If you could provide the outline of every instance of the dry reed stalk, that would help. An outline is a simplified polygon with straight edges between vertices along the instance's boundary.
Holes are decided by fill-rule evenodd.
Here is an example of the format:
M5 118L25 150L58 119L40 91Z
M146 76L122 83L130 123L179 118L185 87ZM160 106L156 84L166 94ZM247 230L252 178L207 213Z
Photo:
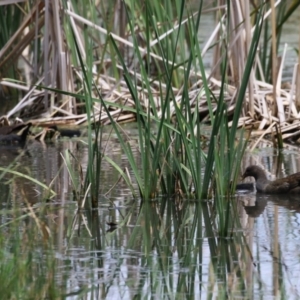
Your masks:
M223 13L202 51L203 57L217 38L219 46L215 47L217 55L214 67L210 73L206 74L209 85L216 98L218 98L223 81L218 80L218 70L226 51L220 51L221 47L227 47L229 57L228 72L233 80L225 86L225 100L228 105L228 114L231 115L235 108L235 100L237 95L244 70L244 66L254 28L250 29L250 8L248 2L235 0L230 2L232 15L230 26L231 37L229 44L225 44L226 23L226 4L224 0L219 0L219 7L214 9ZM284 65L286 50L285 51L278 72L278 76L273 85L255 79L254 74L257 69L263 79L264 76L258 54L250 78L248 92L245 98L245 107L238 123L240 127L254 125L258 128L258 132L252 131L252 136L263 135L270 133L274 122L280 122L281 132L285 132L286 136L292 136L288 131L297 130L300 116L294 94L296 83L294 75L291 91L281 89L282 70ZM45 49L44 53L43 76L34 84L39 85L44 79L44 86L51 87L57 87L62 90L71 92L75 90L73 85L75 78L84 84L83 76L80 69L72 68L69 55L69 50L63 41L64 34L60 19L61 10L57 2L53 3L48 0L44 2L39 2L34 6L32 13L35 19L35 27L24 36L19 46L22 51L39 31L42 25L48 26L49 32L45 31L44 43ZM25 107L30 105L43 93L49 93L50 101L47 119L43 117L36 122L72 122L77 125L86 122L87 118L85 114L78 115L76 99L63 96L61 101L54 100L55 93L44 90L38 90L34 87L30 89L21 85L2 80L1 85L13 86L21 90L25 90L26 94L17 106L9 112L8 116L18 113ZM135 104L124 80L118 80L108 75L94 72L93 80L106 102L114 120L131 120L135 117L132 111L135 109ZM81 56L85 60L87 56L81 30L86 26L97 31L100 36L100 40L106 40L110 34L119 43L120 47L134 50L134 45L127 39L124 31L119 29L120 34L112 33L75 13L69 1L68 8L62 12L70 17L70 22ZM149 108L149 91L156 104L158 116L161 116L161 101L160 96L166 92L167 86L159 80L149 78L151 82L150 91L145 90L143 86L143 76L139 73L139 69L130 69L129 73L136 78L138 92L141 105L146 112ZM189 91L189 100L194 112L199 112L204 115L203 120L209 120L207 101L202 89L203 80L200 74L192 70L190 74L192 78L192 84ZM17 32L0 52L0 56L8 53L15 41L20 38L30 22L30 14L28 14ZM94 108L95 120L100 117L104 125L110 122L106 112L101 106L100 101L95 101ZM166 38L178 28L180 24L174 24L174 27L150 42L150 49ZM93 67L98 68L100 64L109 70L111 62L108 57L105 61L93 61ZM147 48L139 47L140 52L149 55L157 61L163 61L162 57L151 52L147 53ZM180 104L183 86L178 88L173 87L173 91L176 96L175 103ZM273 2L272 7L264 15L265 20L270 14L275 17L275 8L281 1ZM16 50L13 54L0 61L0 67L20 53ZM175 104L170 101L170 110L175 113ZM47 13L46 8L52 6L52 14ZM123 67L116 63L117 68L122 71ZM95 100L98 94L92 90ZM125 105L121 110L117 105ZM57 112L62 117L54 117ZM183 21L181 25L187 22L188 18ZM185 70L181 65L178 70ZM213 102L214 111L217 106ZM278 112L273 108L278 106ZM166 64L173 64L170 60ZM296 122L291 124L285 121ZM277 33L273 32L274 38ZM49 98L45 97L46 103ZM277 59L275 54L273 59Z
M27 15L24 19L21 25L17 31L15 33L0 50L0 68L4 68L3 67L6 63L11 62L12 57L17 57L16 51L22 52L27 45L29 40L31 40L32 38L29 39L28 36L33 36L35 32L30 31L27 35L23 37L23 33L25 29L29 26L34 19L37 13L40 16L41 20L38 25L38 28L42 28L41 27L43 23L43 13L42 9L43 7L41 3L37 2L33 7L30 14ZM17 45L13 46L17 41L19 41ZM8 56L4 57L7 52ZM27 42L24 42L25 39Z
M244 69L245 65L245 54L244 25L244 19L242 15L242 8L238 1L230 1L231 9L231 13L230 24L230 30L232 35L231 39L236 40L230 42L229 51L229 60L232 66L229 71L232 75L232 82L235 87L240 87L240 81L243 76Z
M295 83L296 87L296 106L298 111L300 111L300 52L298 52L298 59L297 70ZM298 48L299 50L300 48L300 36L299 34Z
M27 106L33 102L35 100L34 97L32 98L29 97L36 91L36 87L32 87L25 96L12 110L7 113L7 116L8 118L15 114L15 113L19 111L23 108ZM39 84L42 82L43 78L42 78L36 83Z
M295 105L293 105L293 94L295 90L296 79L297 77L298 68L298 64L297 63L294 67L292 79L291 88L289 93L288 100L290 105L289 106L287 117L288 121L291 117L291 114L298 115L298 119L299 117L296 107L297 97L297 92L296 94L296 98ZM293 107L296 110L292 112Z
M244 12L245 26L245 44L246 58L249 54L249 52L251 41L252 36L251 33L251 28L250 17L251 13L249 3L249 1L242 1L240 2L241 6L244 6L243 10L245 13ZM252 118L254 117L254 79L255 81L253 69L250 75L248 86L249 96L249 113Z
M271 42L272 54L272 74L273 94L273 99L275 99L274 104L277 105L277 110L279 117L280 122L283 122L282 115L282 107L280 107L280 102L278 101L277 88L277 50L276 46L277 42L276 21L276 13L274 0L270 0L271 5L271 9L272 13L271 14L271 24L272 38Z
M250 149L250 151L252 151L256 148L258 144L266 134L271 132L271 130L276 124L276 122L275 122L271 124L260 136L256 141L254 144Z

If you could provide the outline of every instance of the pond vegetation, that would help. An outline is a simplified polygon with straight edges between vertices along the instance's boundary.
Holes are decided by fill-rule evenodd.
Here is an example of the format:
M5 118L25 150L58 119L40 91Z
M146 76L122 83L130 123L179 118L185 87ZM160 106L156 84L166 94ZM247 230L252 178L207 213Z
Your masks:
M281 80L284 57L278 65L277 50L282 26L296 10L300 3L281 1L267 1L259 4L240 1L227 1L190 3L183 1L117 1L83 4L79 1L11 1L0 7L3 16L0 49L1 91L3 97L16 97L17 103L6 111L2 119L7 128L12 117L26 120L25 127L41 128L54 133L60 125L84 125L87 129L86 136L79 138L79 143L85 150L87 162L83 165L80 151L67 149L61 150L61 165L46 185L30 175L30 171L19 164L22 158L17 157L12 164L1 167L3 181L15 182L16 178L34 181L41 193L34 206L24 192L21 207L14 204L12 191L7 190L7 203L2 213L6 219L1 222L1 244L0 275L3 283L1 293L5 299L83 298L102 299L117 296L112 291L117 282L119 298L134 299L157 297L177 299L198 297L217 298L251 297L265 294L259 274L252 280L248 277L256 266L241 222L238 204L234 194L248 140L259 133L261 139L267 134L273 134L277 148L283 148L283 141L298 135L298 112L296 78L292 79L291 91L283 90ZM61 258L67 259L67 252L82 251L74 246L81 235L88 250L78 265L83 267L88 280L77 279L78 285L73 286L60 270L60 266L66 267ZM104 186L103 173L106 166L113 168L117 177L114 185L106 190L105 196L125 182L130 195L124 209L103 197ZM200 47L198 37L202 15L214 11L217 26L204 46ZM127 161L125 167L114 159L109 145L114 137ZM63 172L68 173L67 185L72 189L72 201L66 203L60 187ZM139 272L122 274L122 268L125 260L141 260ZM104 221L103 217L104 203L116 212L118 219ZM114 267L107 272L106 255L111 244L115 244L111 254L115 259ZM214 52L213 68L209 71L205 68L204 57L208 50ZM122 123L135 121L136 138L128 135ZM284 280L278 277L276 283L282 296L287 297ZM28 146L38 142L29 140L23 149L29 153ZM284 265L278 265L277 275L284 272ZM209 135L203 129L203 124L210 125ZM63 211L72 208L72 213L65 216ZM64 219L68 219L68 226L62 226ZM128 231L126 239L120 234ZM54 215L58 222L49 217Z

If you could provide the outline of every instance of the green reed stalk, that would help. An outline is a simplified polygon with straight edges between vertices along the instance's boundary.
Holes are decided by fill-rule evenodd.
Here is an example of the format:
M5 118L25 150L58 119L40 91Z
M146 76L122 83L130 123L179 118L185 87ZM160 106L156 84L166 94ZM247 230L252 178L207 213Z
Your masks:
M2 17L0 19L0 25L1 29L0 34L0 51L4 47L11 37L18 29L22 22L23 15L22 11L24 3L17 5L0 5L0 13ZM18 72L16 64L7 63L0 71L2 77L12 78L15 79L19 78ZM16 90L12 89L10 91L16 93Z
M87 172L84 185L84 190L90 189L90 201L86 201L86 207L93 208L98 208L98 199L100 180L100 174L102 157L100 149L101 145L102 138L100 128L100 124L95 118L94 104L94 100L92 96L93 80L92 68L93 62L93 58L91 55L87 55L85 63L84 61L77 43L75 35L73 35L72 43L73 47L76 51L78 62L81 68L83 77L84 77L83 90L84 97L81 98L84 100L87 117L88 148L88 161ZM83 35L85 42L86 47L89 47L87 53L92 53L91 41L87 30L83 30ZM92 123L99 124L95 126L95 136L93 133Z

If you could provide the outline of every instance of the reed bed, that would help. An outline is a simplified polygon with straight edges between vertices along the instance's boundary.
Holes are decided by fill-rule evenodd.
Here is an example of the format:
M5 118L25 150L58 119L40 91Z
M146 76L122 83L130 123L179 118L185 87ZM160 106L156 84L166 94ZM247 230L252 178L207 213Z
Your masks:
M15 31L2 36L0 68L2 76L0 83L3 96L7 92L18 95L18 103L5 114L9 118L20 117L26 119L34 118L33 124L72 124L77 125L86 123L88 117L84 105L83 86L85 79L75 51L74 39L85 63L91 61L93 86L91 96L93 100L93 121L108 125L113 120L108 116L109 112L116 122L130 122L136 120L136 106L127 84L123 77L124 68L111 47L111 38L115 41L125 60L130 75L134 77L141 108L146 112L150 109L149 98L155 104L157 113L155 117L160 118L162 113L162 101L171 86L166 82L166 68L172 68L176 74L171 84L176 102L170 101L170 114L175 115L175 104L180 105L183 92L183 77L187 61L185 53L178 53L175 62L162 56L158 44L172 38L180 26L186 26L198 13L193 13L192 8L186 5L184 16L179 25L175 13L172 19L158 25L158 31L146 33L145 12L144 7L136 5L135 9L142 14L141 23L137 19L134 31L138 40L138 48L143 57L151 88L146 90L140 63L136 57L136 49L132 39L132 33L128 30L125 9L123 5L96 6L96 11L90 3L85 10L77 6L77 2L26 1L18 5L16 0L0 7L7 20L21 10L22 14L18 14L19 18L13 23ZM236 96L240 88L240 84L255 24L253 20L257 17L258 9L264 9L264 37L260 42L260 48L256 55L242 109L238 122L239 127L253 128L258 130L251 132L254 136L271 133L276 123L286 139L298 132L299 126L299 112L297 98L297 64L290 84L287 89L282 81L282 73L285 63L286 47L279 61L277 50L272 48L273 41L279 42L281 28L288 17L292 15L298 6L294 3L289 5L284 1L277 1L273 6L267 1L255 6L239 1L230 4L220 0L217 5L209 4L202 9L202 14L209 13L215 15L216 25L210 36L201 49L202 60L210 50L213 54L213 68L206 71L205 76L210 90L212 107L215 112L223 80L220 76L220 68L224 58L228 60L224 90L224 97L229 118L236 108ZM193 112L199 113L203 122L211 122L212 116L209 112L207 96L203 91L203 75L194 63L189 74L189 87L187 96ZM190 51L190 42L187 37L182 36L177 51ZM85 31L93 42L94 47L90 49L84 36ZM99 102L98 89L108 108L107 112ZM18 72L16 61L22 61L22 73ZM269 76L272 69L276 70L276 77ZM226 29L226 20L230 16L229 30ZM153 37L146 42L148 34ZM222 50L226 48L227 58ZM115 22L116 18L120 18L120 22ZM13 73L15 77L6 77ZM134 6L127 5L129 10ZM272 50L271 55L265 53ZM9 30L10 24L5 24Z

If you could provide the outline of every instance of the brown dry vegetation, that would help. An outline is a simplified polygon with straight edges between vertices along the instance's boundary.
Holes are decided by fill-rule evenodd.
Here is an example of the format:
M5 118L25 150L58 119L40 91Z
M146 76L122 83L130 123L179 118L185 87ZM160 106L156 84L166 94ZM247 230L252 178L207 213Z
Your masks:
M136 87L143 108L147 111L150 93L156 102L158 115L160 116L161 97L167 93L166 69L174 63L157 54L157 47L160 41L167 39L178 29L178 20L176 16L166 24L157 22L158 28L164 27L170 29L156 36L150 31L150 41L146 42L147 35L145 24L137 17L134 30L139 42L139 50L145 57L145 64L152 90L145 89L143 85L143 75L137 62L131 33L127 24L124 2L116 0L113 5L95 1L94 5L87 4L85 11L77 1L27 1L7 0L0 4L1 14L8 28L2 34L0 54L1 94L3 99L14 96L18 98L17 103L4 112L7 118L20 117L24 119L31 119L32 124L81 124L87 122L87 116L82 95L85 80L83 76L75 49L76 42L84 63L91 66L93 82L109 106L110 113L116 121L122 122L135 120L135 105L128 87L123 77L123 67L119 62L110 44L111 37L116 41L131 73L136 79ZM269 62L272 72L266 74L266 61L262 61L262 55L258 52L249 82L247 95L244 101L244 108L240 117L239 126L248 126L258 129L251 134L260 136L272 132L276 123L286 139L300 134L299 111L299 85L297 79L297 65L289 88L283 88L282 75L286 52L279 58L277 54L276 45L282 23L299 5L296 1L277 1L276 7L274 1L230 1L230 8L225 0L218 0L216 5L206 3L202 10L202 14L211 13L215 15L216 25L201 50L203 58L209 50L214 49L212 68L206 75L215 99L218 99L221 84L220 77L220 64L227 58L227 84L225 92L229 116L234 111L236 96L239 89L252 36L254 21L259 8L264 7L264 19L269 28L268 45L262 41L260 52L272 50ZM203 78L195 67L190 74L189 100L200 114L203 121L209 121L209 116L206 96L202 89ZM172 88L180 103L182 97L182 84L185 66L181 60L178 64L172 84ZM107 125L110 121L106 112L98 101L96 92L94 97L93 118ZM185 23L195 17L187 5ZM136 15L146 15L143 4L136 7ZM90 52L85 35L86 31L93 46ZM189 49L189 39L186 38L181 48ZM174 103L170 102L170 112L174 112ZM225 25L230 11L229 27ZM127 10L132 8L127 3ZM282 19L276 18L280 13ZM268 83L268 77L273 84Z

